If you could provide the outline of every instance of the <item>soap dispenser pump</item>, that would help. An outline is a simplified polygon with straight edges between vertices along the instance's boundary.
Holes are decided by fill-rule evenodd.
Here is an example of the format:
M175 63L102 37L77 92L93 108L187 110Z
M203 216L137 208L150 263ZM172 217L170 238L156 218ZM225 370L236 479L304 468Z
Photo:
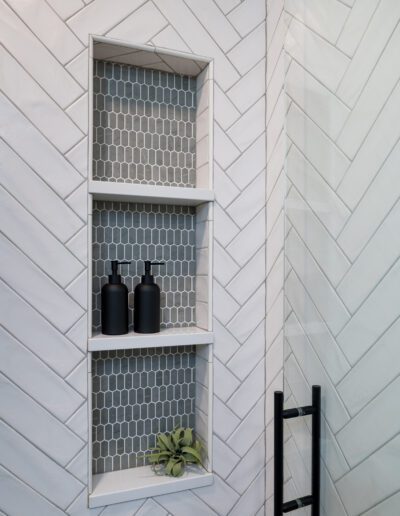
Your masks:
M134 331L138 333L158 333L160 330L160 289L154 280L154 277L151 273L151 267L155 265L164 265L164 262L152 262L148 260L144 261L145 268L145 273L142 277L141 283L136 286L134 293Z
M125 284L121 282L121 275L119 274L118 267L120 265L130 264L131 262L113 260L111 263L111 273L108 277L110 281L102 287L101 296L101 315L102 333L108 335L120 335L128 333L129 329L128 306L128 290Z

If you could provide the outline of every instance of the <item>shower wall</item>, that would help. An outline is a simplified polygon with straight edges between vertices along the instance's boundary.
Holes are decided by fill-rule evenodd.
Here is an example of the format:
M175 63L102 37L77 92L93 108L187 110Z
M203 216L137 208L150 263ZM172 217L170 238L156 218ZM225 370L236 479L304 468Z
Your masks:
M285 0L287 31L286 40L286 166L287 194L285 215L285 326L284 369L286 406L309 404L311 384L321 384L323 394L322 503L325 516L386 516L398 514L400 503L400 420L398 406L400 391L400 172L400 68L397 63L400 52L400 3L396 0L341 1ZM286 428L286 499L309 492L310 421L292 421Z
M0 513L9 516L91 516L143 516L147 514L162 516L263 516L265 496L265 195L265 0L119 0L115 2L104 0L0 0L1 65L0 93L0 205L1 221L0 254L2 262L0 298L0 418L0 441L8 452L0 454ZM108 36L135 44L147 44L210 57L214 60L214 259L214 426L213 447L214 485L203 488L91 510L87 508L88 459L87 366L87 204L88 44L89 34Z

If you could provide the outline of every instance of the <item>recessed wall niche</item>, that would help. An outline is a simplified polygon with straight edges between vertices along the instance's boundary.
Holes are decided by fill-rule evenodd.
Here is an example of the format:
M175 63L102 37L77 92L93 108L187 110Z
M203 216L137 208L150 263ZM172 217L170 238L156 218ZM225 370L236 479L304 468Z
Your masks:
M146 46L135 46L95 36L90 45L90 77L89 188L89 327L90 445L89 508L209 485L213 481L212 472L212 269L213 194L212 189L212 62L208 59ZM192 427L203 444L203 466L190 468L180 479L155 475L145 459L157 433L171 431L177 425ZM120 270L129 292L130 317L129 334L109 337L101 333L101 289L108 279L110 260L131 261ZM140 335L132 330L135 285L140 281L145 260L165 261L165 266L153 270L161 292L161 333Z
M184 187L195 187L196 105L196 80L192 77L120 63L100 60L94 60L93 96L93 179L97 180Z
M113 201L94 201L93 208L92 238L93 280L92 295L93 319L93 331L97 333L101 331L101 287L108 282L110 272L110 260L131 261L131 265L121 267L121 273L129 291L129 328L133 330L133 310L134 288L141 280L144 260L163 261L166 265L155 268L153 272L155 279L161 290L161 328L167 328L196 326L195 310L196 302L195 284L196 280L196 212L193 207L119 202Z
M93 388L92 398L93 418L92 432L93 446L92 470L94 474L148 465L148 456L150 448L155 446L157 433L168 432L179 426L195 428L195 395L196 391L195 378L196 354L194 345L181 347L149 348L96 352L92 354Z

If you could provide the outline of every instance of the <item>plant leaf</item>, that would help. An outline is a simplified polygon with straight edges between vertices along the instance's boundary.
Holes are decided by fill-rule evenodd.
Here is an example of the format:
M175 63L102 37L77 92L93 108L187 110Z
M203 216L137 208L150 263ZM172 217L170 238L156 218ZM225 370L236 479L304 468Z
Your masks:
M182 447L182 452L188 455L191 455L194 459L194 461L192 462L201 463L201 458L200 454L197 450L192 447L187 446L183 446L185 447Z
M172 475L176 477L181 476L183 473L182 463L181 462L177 462L172 468Z
M168 475L172 475L172 470L173 466L177 463L177 459L171 458L166 465L166 469L165 467L166 473Z
M175 452L175 447L170 436L169 436L165 434L159 434L157 438L159 443L162 444L166 451L167 450L168 450L172 452Z
M193 441L193 430L190 428L186 428L188 429L185 429L183 434L182 443L185 446L191 446Z

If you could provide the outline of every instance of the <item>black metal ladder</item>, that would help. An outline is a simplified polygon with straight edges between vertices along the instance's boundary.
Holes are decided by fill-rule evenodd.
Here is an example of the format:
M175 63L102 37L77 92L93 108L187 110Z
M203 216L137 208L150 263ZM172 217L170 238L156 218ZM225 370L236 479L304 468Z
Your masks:
M312 404L313 405L283 410L284 399L282 391L275 391L274 396L274 516L282 516L283 513L287 513L307 506L311 506L311 516L320 516L320 437L321 417L320 413L321 409L321 387L315 384L312 388ZM283 420L307 415L312 415L312 447L311 470L311 495L307 495L287 502L283 502L284 467L283 456L284 447L283 436Z

